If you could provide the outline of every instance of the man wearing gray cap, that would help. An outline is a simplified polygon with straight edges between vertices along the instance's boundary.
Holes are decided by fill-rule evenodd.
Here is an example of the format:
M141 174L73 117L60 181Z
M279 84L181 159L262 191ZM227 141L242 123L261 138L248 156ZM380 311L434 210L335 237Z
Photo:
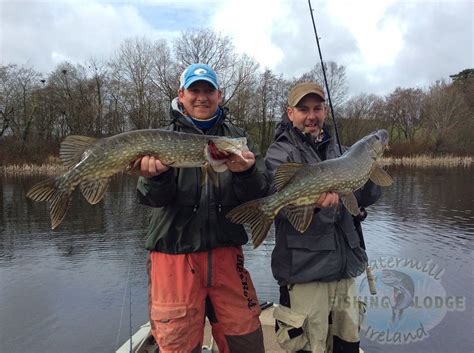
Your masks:
M354 278L363 273L367 265L367 255L361 246L359 236L355 228L352 216L343 206L337 193L328 192L323 194L315 201L313 219L307 230L302 234L293 227L284 214L280 213L275 220L275 235L276 243L272 255L272 272L280 287L280 306L275 309L274 314L277 321L277 339L282 348L290 352L311 352L315 353L332 352L359 353L360 314L364 309L359 300ZM311 164L338 157L340 153L336 142L327 131L325 122L327 115L324 90L317 84L310 82L296 84L290 91L288 97L288 108L277 128L274 141L268 149L265 160L271 180L278 166L284 163L296 163ZM355 193L360 207L365 207L375 202L380 196L380 188L369 181L362 189Z
M244 227L230 222L224 217L228 211L243 203L265 195L268 189L264 162L257 147L243 130L233 125L227 118L227 112L219 105L222 99L217 76L212 68L204 64L191 64L181 74L178 96L171 104L171 117L173 121L167 129L189 133L236 137L246 137L249 150L242 152L242 156L230 155L226 162L228 170L218 175L218 182L214 183L202 176L200 168L174 168L163 164L152 156L142 157L140 163L141 176L137 188L138 201L142 204L153 208L147 234L146 248L150 251L148 266L149 280L149 314L153 335L158 343L161 353L196 353L202 351L205 317L207 316L212 326L212 334L221 353L263 353L263 335L259 319L260 309L255 290L250 275L245 268L242 247L249 240Z

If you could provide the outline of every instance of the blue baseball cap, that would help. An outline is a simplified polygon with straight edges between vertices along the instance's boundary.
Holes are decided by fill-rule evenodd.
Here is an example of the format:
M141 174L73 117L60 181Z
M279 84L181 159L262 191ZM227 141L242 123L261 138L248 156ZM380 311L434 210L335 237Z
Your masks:
M181 75L180 80L180 88L188 89L191 84L197 81L203 80L208 82L213 85L215 89L219 89L219 86L217 76L214 70L210 66L203 64L198 63L196 64L192 64L187 67Z

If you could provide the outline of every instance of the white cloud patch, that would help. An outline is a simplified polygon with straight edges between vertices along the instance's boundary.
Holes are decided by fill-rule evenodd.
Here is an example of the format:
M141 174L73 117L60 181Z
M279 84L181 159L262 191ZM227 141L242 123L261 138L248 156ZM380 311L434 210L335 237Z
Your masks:
M249 0L231 0L226 2L219 8L214 17L213 22L213 26L215 30L231 37L238 52L245 53L253 58L263 66L274 69L277 63L284 59L285 55L282 49L273 40L272 36L274 33L289 32L293 29L291 25L287 20L288 12L288 6L284 1L278 0L265 0L261 1Z
M141 36L156 37L160 33L140 17L136 8L126 4L113 5L90 1L66 1L56 2L16 1L2 1L0 15L2 64L15 63L22 65L28 64L40 71L48 71L54 68L56 64L65 60L75 63L82 63L92 57L109 59L114 51L126 37Z

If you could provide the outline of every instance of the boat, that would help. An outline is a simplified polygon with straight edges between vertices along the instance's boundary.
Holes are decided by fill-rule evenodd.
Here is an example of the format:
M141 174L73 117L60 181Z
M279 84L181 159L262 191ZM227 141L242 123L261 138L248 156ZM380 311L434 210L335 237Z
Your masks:
M159 353L159 351L155 341L151 333L151 329L150 322L146 322L145 324L141 325L131 338L124 343L115 353ZM278 353L284 353L276 341L274 327L275 321L273 318L273 312L275 304L271 302L264 302L259 304L262 310L260 317L264 336L264 342L267 352ZM210 323L206 319L204 338L203 353L217 353L218 349L212 338Z
M140 327L131 338L124 343L115 353L159 353L159 350L151 333L150 321L140 326ZM285 353L285 351L281 349L276 340L275 331L275 320L273 317L273 311L277 304L270 302L264 302L259 304L262 310L260 317L263 331L265 350L266 352L277 353ZM212 338L210 323L206 319L204 338L203 353L219 353L218 349ZM359 353L364 353L361 349Z

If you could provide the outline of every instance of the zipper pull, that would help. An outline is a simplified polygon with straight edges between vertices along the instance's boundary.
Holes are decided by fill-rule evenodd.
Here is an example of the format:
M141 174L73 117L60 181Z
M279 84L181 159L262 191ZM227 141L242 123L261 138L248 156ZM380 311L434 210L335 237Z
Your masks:
M222 210L222 205L220 204L218 204L218 212L220 213Z
M197 210L198 206L199 205L195 204L193 210L194 214Z

